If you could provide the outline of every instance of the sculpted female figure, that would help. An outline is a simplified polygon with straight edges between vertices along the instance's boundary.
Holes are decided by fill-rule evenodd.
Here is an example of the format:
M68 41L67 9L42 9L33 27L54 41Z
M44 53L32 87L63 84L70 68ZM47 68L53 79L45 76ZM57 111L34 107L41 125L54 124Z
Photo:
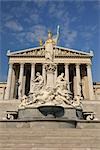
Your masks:
M34 87L34 91L40 90L43 86L44 84L44 80L42 76L41 74L40 76L40 72L37 72L36 74L36 78L37 79L33 80Z
M48 60L53 61L54 56L54 52L53 47L55 44L56 46L59 38L59 30L60 28L58 24L57 29L57 35L55 36L53 36L51 31L48 31L48 37L45 43L45 58Z
M56 82L56 87L59 86L61 87L62 85L64 89L66 89L67 83L64 77L64 73L60 73L62 74L58 76Z

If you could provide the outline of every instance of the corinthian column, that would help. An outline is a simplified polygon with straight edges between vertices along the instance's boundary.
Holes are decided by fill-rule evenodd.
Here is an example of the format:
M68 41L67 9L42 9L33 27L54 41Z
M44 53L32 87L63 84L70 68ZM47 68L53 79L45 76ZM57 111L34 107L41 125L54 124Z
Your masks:
M13 65L14 64L9 64L9 69L7 82L7 86L6 90L5 99L9 99L10 97L11 85L12 79Z
M31 73L30 86L30 91L32 94L33 90L33 86L32 81L33 83L32 79L33 81L35 77L35 64L33 62L31 65Z
M44 81L44 86L46 83L46 75L45 64L43 64L42 69L42 74Z
M81 95L80 80L80 65L78 64L76 64L76 91L77 95Z
M69 64L65 64L65 78L68 84L67 87L69 91Z
M22 92L23 84L23 76L24 68L24 64L20 64L20 68L19 81L19 85L18 96L19 100L22 96Z
M56 63L56 68L54 74L54 84L56 84L57 76L57 65Z
M87 72L88 82L89 92L89 96L90 100L93 100L94 99L93 86L92 76L91 69L91 65L89 63L87 66Z

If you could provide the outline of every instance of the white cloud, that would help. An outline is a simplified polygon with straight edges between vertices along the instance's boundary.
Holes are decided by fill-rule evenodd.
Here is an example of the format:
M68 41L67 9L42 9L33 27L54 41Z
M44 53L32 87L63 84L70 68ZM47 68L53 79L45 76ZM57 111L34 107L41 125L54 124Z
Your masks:
M39 8L40 8L45 6L47 1L50 1L48 0L34 0L34 1L38 7Z
M72 46L75 41L77 37L77 31L73 30L74 31L67 31L64 33L63 34L63 35L65 46L69 46L68 47Z
M75 17L71 18L69 12L68 13L66 6L65 8L64 3L58 3L58 5L55 4L50 6L49 11L49 15L50 13L51 17L53 17L59 21L57 22L61 22L61 33L60 37L61 35L61 41L62 39L66 47L67 46L72 46L74 43L77 37L77 32L76 30L72 30L70 26L72 22L76 21L77 17Z
M64 24L63 29L61 35L62 33L62 38L66 47L67 45L68 47L73 46L74 43L77 37L77 33L78 35L77 31L70 28L70 21L66 20L68 21Z
M17 22L13 20L9 21L8 20L5 24L6 27L16 32L18 31L22 31L23 29L22 25Z
M67 15L68 12L66 11L65 10L63 3L57 3L59 4L55 3L57 4L50 5L49 10L48 10L50 15L52 16L50 17L55 17L55 18L63 20L61 19L66 15Z
M27 32L25 36L25 39L29 42L34 42L35 38L34 33L30 32Z
M76 17L72 17L71 20L71 22L74 22L78 20L78 17L74 16Z
M38 40L42 38L44 41L47 37L47 27L43 25L35 25L33 28L33 33L35 37L35 40Z
M98 31L97 26L97 25L92 26L91 24L90 26L86 26L84 29L84 33L82 30L81 35L86 41L90 42L88 41L92 41L91 40L94 36L94 34Z
M13 19L13 15L5 13L2 13L1 17L4 22L8 21L12 19Z
M33 23L39 23L41 19L42 18L40 18L38 13L34 13L30 15L30 20L33 21L35 22Z
M75 2L76 4L77 9L79 13L83 12L85 9L84 0L80 0Z
M29 26L33 24L39 24L41 21L41 19L38 14L34 14L30 15L30 16L23 19L26 24L27 22Z
M24 32L14 32L16 33L12 33L12 34L14 38L15 39L22 44L25 43L25 39L26 33Z
M88 32L84 32L83 35L83 36L86 40L90 40L92 37L92 33Z
M47 30L46 26L40 25L37 25L33 26L30 30L30 31L25 32L13 33L14 38L16 38L16 40L20 42L22 44L27 43L27 44L31 43L35 44L34 43L39 41L41 38L44 42L46 40L47 36Z

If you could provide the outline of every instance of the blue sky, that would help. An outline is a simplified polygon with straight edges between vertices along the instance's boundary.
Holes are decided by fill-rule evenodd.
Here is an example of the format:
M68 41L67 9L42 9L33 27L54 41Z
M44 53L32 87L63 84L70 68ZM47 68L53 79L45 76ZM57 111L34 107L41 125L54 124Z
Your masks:
M47 30L51 30L55 36L56 32L56 29L57 25L60 25L60 37L58 45L79 50L82 50L87 52L91 50L95 51L94 52L93 64L92 68L93 74L93 81L100 81L100 1L98 0L23 0L25 1L17 0L18 1L12 0L14 1L6 0L0 0L0 58L1 62L0 71L0 81L6 81L7 77L8 61L6 54L9 49L12 51L18 50L35 47L35 46L39 46L39 40L41 37L44 41L45 40L47 36Z

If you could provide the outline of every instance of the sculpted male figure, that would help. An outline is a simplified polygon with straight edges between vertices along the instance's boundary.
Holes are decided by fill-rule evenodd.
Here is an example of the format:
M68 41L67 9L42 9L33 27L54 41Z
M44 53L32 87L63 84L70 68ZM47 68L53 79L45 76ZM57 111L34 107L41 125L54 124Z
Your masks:
M28 98L25 94L21 99L21 105L20 103L19 108L24 107L28 104Z
M63 103L63 102L67 104L72 105L71 100L70 102L70 98L71 98L68 90L67 89L67 82L64 77L64 73L60 73L62 74L58 76L56 82L56 96L55 97L56 101L60 102L58 103Z
M58 85L56 88L56 91L55 98L58 103L61 104L65 103L69 105L73 105L72 104L70 101L70 97L67 91L64 87L65 86L60 85L62 86Z

